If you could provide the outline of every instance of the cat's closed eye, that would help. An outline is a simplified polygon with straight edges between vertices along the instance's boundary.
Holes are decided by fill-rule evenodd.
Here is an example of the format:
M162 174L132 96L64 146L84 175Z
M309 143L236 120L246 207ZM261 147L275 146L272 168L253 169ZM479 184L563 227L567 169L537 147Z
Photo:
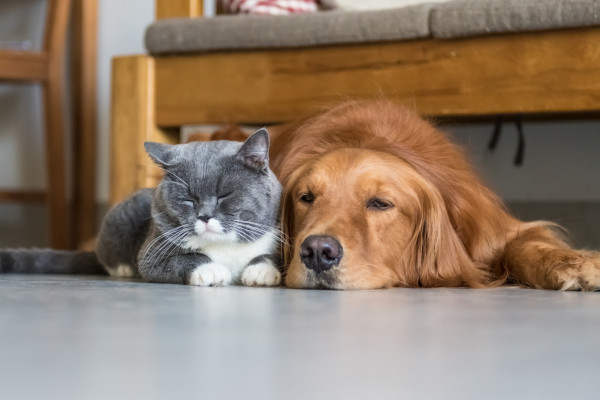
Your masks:
M228 192L221 194L218 196L218 200L222 200L227 198L233 194L233 191L229 191L231 192Z
M194 207L194 202L190 200L184 200L180 203L183 205L187 207Z

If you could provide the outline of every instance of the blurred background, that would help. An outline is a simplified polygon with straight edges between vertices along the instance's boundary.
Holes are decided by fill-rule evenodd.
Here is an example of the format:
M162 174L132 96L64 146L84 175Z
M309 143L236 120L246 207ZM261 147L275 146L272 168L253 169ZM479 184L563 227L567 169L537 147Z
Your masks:
M589 247L600 248L600 228L596 228L600 219L600 163L597 152L600 147L600 120L591 118L574 120L524 120L525 148L523 166L512 165L517 147L517 136L514 123L507 121L497 147L492 153L487 147L494 128L493 120L472 122L444 120L443 127L466 146L470 157L488 184L498 192L518 216L527 219L551 219L564 225L572 231L575 243ZM109 197L109 146L111 58L117 55L144 53L143 37L145 29L154 19L154 0L100 0L98 4L97 93L97 163L96 204L99 219L106 210ZM43 189L46 183L41 92L39 85L0 83L0 187L19 189ZM0 43L4 46L21 46L34 49L40 49L47 2L42 0L1 0L0 5ZM45 205L0 203L0 246L45 246L49 244L47 232L48 218ZM205 15L214 15L214 2L205 1ZM66 115L66 129L72 136L72 128Z

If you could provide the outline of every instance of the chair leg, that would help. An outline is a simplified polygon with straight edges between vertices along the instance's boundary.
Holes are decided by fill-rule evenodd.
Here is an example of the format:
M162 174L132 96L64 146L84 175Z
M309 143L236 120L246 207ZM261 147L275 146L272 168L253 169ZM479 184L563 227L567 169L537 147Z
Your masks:
M73 157L72 177L73 189L72 214L74 218L72 235L78 248L91 240L97 232L96 223L96 156L97 147L96 140L97 135L96 130L96 104L97 26L98 0L77 0L72 2L72 12L73 30L71 48L71 78L73 93L72 103L73 139L72 147Z
M70 232L71 219L68 206L67 191L66 162L63 116L63 106L62 83L60 77L57 73L46 81L43 87L44 97L46 153L47 183L47 201L49 210L50 230L50 242L52 247L58 249L67 249L72 247Z

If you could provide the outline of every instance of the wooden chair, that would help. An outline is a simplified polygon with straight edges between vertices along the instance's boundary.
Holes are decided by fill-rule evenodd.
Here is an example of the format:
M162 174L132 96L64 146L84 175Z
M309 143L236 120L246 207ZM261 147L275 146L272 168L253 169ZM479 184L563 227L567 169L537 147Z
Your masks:
M141 144L145 140L176 142L178 127L187 124L215 124L237 123L260 124L289 121L342 98L371 98L383 95L414 106L423 114L433 116L485 116L508 114L598 113L600 109L600 27L582 27L576 29L517 33L444 40L432 38L394 42L359 43L286 49L253 49L155 57L147 55L120 57L113 60L111 202L117 202L138 188L155 185L159 176L146 158ZM201 4L196 0L156 0L157 18L200 16Z
M66 46L66 36L72 0L49 0L43 48L41 52L32 52L0 50L0 81L23 82L37 82L42 84L44 105L47 181L47 192L0 191L0 200L5 201L36 202L47 201L49 208L51 236L51 246L55 248L67 248L71 246L70 225L70 215L67 194L67 182L64 125L62 104L64 103L63 82L64 61Z

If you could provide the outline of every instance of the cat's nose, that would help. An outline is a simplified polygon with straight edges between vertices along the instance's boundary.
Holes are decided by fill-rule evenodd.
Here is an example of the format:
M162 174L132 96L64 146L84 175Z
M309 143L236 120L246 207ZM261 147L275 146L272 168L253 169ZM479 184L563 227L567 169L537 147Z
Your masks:
M306 267L318 273L324 271L328 270L339 264L343 254L343 249L338 240L331 236L325 235L311 235L306 238L301 245L300 252L301 261Z
M206 223L208 223L208 222L211 217L206 215L200 215L199 214L198 219Z

